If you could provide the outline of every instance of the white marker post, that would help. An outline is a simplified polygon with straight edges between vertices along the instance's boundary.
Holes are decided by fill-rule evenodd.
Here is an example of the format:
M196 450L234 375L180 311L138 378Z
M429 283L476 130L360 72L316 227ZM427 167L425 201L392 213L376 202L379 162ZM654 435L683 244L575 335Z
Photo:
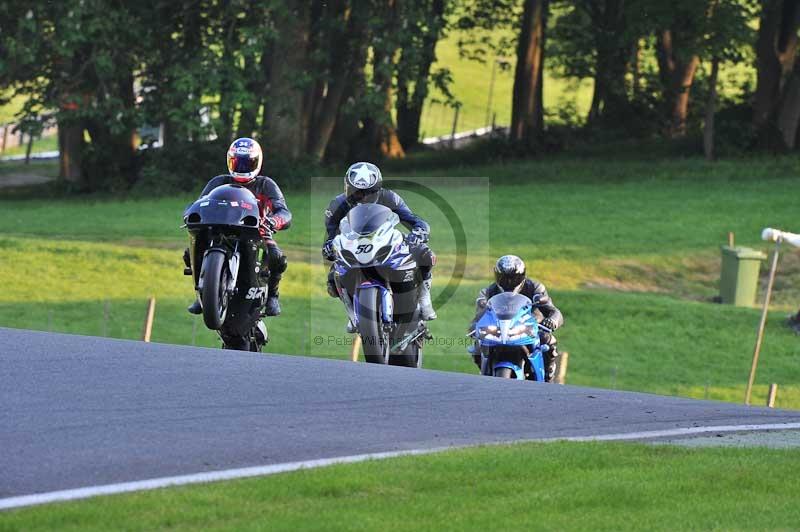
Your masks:
M755 344L753 356L745 398L745 404L750 406L752 387L753 385L765 327L777 266L780 248L780 244L784 241L795 246L800 247L800 235L769 228L762 230L762 240L775 242L775 247L772 257L769 276L765 298Z

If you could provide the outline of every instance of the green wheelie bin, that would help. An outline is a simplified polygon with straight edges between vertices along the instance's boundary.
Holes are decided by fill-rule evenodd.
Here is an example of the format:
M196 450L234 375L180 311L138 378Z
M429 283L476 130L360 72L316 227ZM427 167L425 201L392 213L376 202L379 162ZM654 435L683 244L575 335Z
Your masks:
M722 259L720 285L720 296L722 304L730 304L747 307L754 306L757 292L760 265L767 257L763 252L744 247L738 247L722 246Z

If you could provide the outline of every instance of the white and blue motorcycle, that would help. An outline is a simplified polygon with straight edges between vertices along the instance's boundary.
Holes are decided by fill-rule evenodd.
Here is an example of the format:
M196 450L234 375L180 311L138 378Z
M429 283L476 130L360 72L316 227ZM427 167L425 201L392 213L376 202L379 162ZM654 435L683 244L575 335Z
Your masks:
M476 347L481 351L481 374L504 378L533 380L545 382L543 354L549 350L549 345L540 343L539 330L551 331L538 323L533 311L538 299L538 294L535 302L523 295L513 292L503 292L488 299L486 310L477 322L474 330L469 333L476 341Z
M418 304L422 276L401 231L396 228L400 219L390 208L376 204L360 204L351 209L340 222L339 233L333 240L335 259L334 268L337 290L350 320L361 338L366 362L415 367L421 367L423 342L430 337L426 324L421 318Z

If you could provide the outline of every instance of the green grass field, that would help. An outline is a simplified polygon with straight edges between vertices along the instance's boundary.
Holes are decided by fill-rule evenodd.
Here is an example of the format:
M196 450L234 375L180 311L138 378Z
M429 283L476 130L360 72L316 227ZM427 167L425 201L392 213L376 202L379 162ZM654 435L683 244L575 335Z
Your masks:
M432 455L344 465L261 478L144 492L0 513L0 530L197 530L595 530L791 530L800 522L797 451L760 448L744 449L688 449L664 445L558 443L473 448Z
M491 267L497 255L514 252L527 260L531 274L547 284L568 322L559 334L562 350L570 351L569 383L740 402L743 396L759 312L756 308L735 308L711 303L718 290L719 247L733 230L740 244L767 249L757 238L764 226L792 228L797 216L796 158L732 161L711 165L695 159L658 162L553 159L548 161L453 169L438 177L414 176L447 198L467 232L469 245L464 278L431 327L436 340L426 348L426 368L467 372L475 371L465 352L465 328L472 315L475 293L491 280ZM181 253L186 239L178 217L191 197L126 200L98 198L0 201L0 278L9 280L0 295L0 326L139 339L147 297L158 298L153 341L218 346L216 336L183 310L193 297L190 280L182 275ZM282 288L283 316L269 321L272 352L348 358L351 339L343 333L345 318L339 302L324 295L325 266L319 258L322 210L339 185L337 177L314 184L313 192L288 192L288 201L295 214L294 226L278 238L291 260ZM783 256L753 400L761 403L770 382L779 383L778 407L800 408L800 368L794 362L800 339L781 323L800 301L800 253L787 249ZM432 244L440 258L436 271L434 297L447 285L456 260L454 236L438 207L422 195L403 192L410 204L434 225ZM459 175L492 176L491 180L455 177Z

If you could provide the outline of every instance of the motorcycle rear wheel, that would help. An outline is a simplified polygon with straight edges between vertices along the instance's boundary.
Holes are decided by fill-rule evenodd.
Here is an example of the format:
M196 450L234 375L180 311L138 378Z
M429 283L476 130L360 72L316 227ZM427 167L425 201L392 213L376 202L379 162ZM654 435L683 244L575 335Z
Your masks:
M409 367L421 367L422 357L422 351L416 342L411 342L401 354L394 354L390 355L389 360L390 365Z
M201 299L204 322L209 329L218 330L223 326L227 313L229 295L226 289L227 282L226 255L220 251L210 251L204 259L202 268L203 282L203 288L201 294Z

